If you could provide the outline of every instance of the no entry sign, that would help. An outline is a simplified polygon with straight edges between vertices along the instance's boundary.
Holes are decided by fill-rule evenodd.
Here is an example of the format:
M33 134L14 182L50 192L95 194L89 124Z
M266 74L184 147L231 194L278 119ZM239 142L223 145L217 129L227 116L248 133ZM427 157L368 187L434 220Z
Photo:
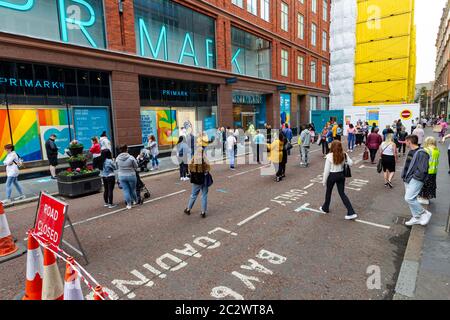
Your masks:
M48 241L57 246L59 246L62 238L62 234L65 222L66 213L68 205L65 203L47 194L42 192L40 198L37 212L35 222L35 232L43 238Z
M401 118L404 120L409 120L412 116L412 111L407 109L406 109L402 111L401 114Z

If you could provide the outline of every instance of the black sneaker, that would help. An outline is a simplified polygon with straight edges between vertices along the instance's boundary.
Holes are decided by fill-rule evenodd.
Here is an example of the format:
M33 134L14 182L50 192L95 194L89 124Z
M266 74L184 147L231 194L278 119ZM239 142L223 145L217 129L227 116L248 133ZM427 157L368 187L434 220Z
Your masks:
M393 190L393 186L391 182L388 182L387 184L391 190L392 188Z
M201 215L202 218L205 218L206 216L206 212L202 212Z
M185 208L184 211L185 214L190 215L191 213L189 209L187 208Z

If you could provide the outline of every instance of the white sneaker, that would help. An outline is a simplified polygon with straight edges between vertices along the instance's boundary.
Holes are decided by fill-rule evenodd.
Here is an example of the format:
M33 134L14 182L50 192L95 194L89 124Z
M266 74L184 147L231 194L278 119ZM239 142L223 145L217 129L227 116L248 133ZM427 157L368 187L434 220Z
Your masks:
M129 209L131 209L133 207L129 204L127 204L126 208Z
M187 177L186 178L185 176L184 181L189 181L191 179Z
M113 208L117 207L117 204L110 204L112 205L108 205L109 210L110 209L114 209Z
M180 181L184 181L184 178L182 177L180 177Z
M427 211L425 213L421 215L420 222L420 223L422 226L426 226L429 222L431 218L432 214L431 212Z
M104 206L104 207L108 207L110 205L105 203Z
M430 203L428 199L420 198L418 197L417 199L420 204L429 205L429 203Z
M358 217L357 214L352 214L354 215L346 215L345 218L347 220L353 220L357 218Z
M154 171L155 170L152 166L152 168L150 168L150 171Z
M416 225L420 224L421 219L420 218L412 217L409 221L405 222L405 225L409 226Z
M16 201L22 200L26 198L26 196L24 195L22 195L14 199Z
M3 202L1 203L6 204L10 203L13 201L10 199L6 199L1 201Z

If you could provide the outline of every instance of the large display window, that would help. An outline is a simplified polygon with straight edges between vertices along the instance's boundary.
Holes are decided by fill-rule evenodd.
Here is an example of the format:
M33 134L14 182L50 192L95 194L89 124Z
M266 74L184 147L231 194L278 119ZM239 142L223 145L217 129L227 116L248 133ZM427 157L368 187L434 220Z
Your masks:
M266 123L266 99L265 95L256 92L238 91L233 91L233 124L235 128L241 128L246 131L252 127L258 129L262 129Z
M185 132L190 133L197 136L205 131L211 139L215 135L217 128L217 85L156 78L140 77L141 116L142 142L147 145L149 135L154 135L161 149L171 149L178 141L179 136Z
M27 162L46 160L45 142L51 134L56 134L60 158L67 157L65 150L72 139L77 139L89 149L92 136L99 136L104 130L112 138L110 119L109 74L104 72L64 68L53 66L15 62L0 61L0 99L2 103L0 109L0 164L6 156L3 148L4 144L13 144L17 153Z

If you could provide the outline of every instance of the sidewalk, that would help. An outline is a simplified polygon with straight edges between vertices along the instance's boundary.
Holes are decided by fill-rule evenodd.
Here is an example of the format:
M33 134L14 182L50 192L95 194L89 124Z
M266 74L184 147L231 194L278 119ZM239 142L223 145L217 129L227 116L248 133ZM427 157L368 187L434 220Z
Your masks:
M58 190L57 181L52 179L49 177L43 177L19 181L25 195L26 195L26 199L19 201L14 201L10 204L5 205L5 207L35 201L39 195L40 191L44 191L50 194L57 194ZM141 177L145 177L153 175L157 175L166 172L176 170L179 168L177 164L173 163L171 157L167 157L158 160L160 161L159 170L141 173ZM208 148L207 151L209 161L218 161L222 159L222 150L216 149L214 153L212 149ZM238 143L238 155L241 156L247 153L253 154L249 144L242 145ZM6 199L6 184L3 182L0 186L0 200ZM18 197L17 190L13 188L12 198ZM296 144L297 137L292 138L293 144Z
M428 209L433 215L430 222L425 228L421 226L413 226L397 284L395 299L424 299L429 300L433 299L446 300L450 298L450 234L445 231L450 211L450 203L449 199L450 185L450 176L448 172L447 149L449 144L438 144L441 152L439 170L437 178L437 199L432 200ZM426 136L432 135L437 136L429 128L426 132Z

